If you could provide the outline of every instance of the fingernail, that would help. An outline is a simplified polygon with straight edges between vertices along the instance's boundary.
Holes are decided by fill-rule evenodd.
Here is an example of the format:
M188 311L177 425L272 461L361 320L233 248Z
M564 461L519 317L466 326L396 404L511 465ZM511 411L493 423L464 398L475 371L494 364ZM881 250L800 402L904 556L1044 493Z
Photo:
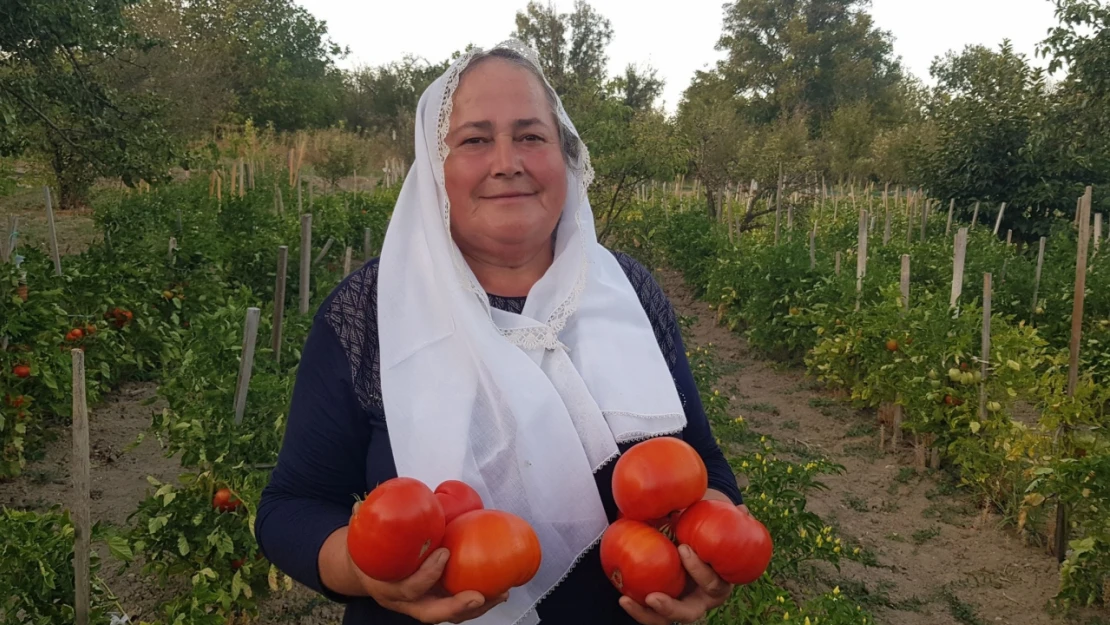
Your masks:
M439 565L445 564L448 559L449 553L446 551L441 551L436 558L436 564Z
M689 557L693 555L691 548L684 544L679 547L680 554L684 557Z
M648 600L649 606L656 610L661 610L663 603L661 599L653 598Z
M483 604L483 600L479 599L471 600L467 605L467 609L474 609L479 607Z

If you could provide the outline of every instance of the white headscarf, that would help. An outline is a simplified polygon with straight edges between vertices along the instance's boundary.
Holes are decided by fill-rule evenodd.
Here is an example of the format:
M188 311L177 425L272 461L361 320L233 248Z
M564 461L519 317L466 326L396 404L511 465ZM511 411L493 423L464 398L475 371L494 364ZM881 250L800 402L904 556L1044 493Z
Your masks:
M680 431L687 424L674 382L639 298L613 255L598 244L587 190L593 175L587 152L559 102L556 117L579 145L579 159L567 166L567 198L557 230L553 264L529 292L522 315L494 309L449 233L449 205L444 183L445 140L460 74L480 50L462 56L424 92L418 104L415 130L416 158L405 180L384 240L378 277L378 321L384 410L398 475L419 479L431 488L448 479L460 479L475 488L488 508L514 512L532 525L541 541L543 559L538 574L527 585L511 590L509 600L473 622L485 625L537 623L536 604L563 580L576 563L599 539L608 523L592 474L619 455L617 444ZM514 50L539 69L534 52L512 40L496 47Z

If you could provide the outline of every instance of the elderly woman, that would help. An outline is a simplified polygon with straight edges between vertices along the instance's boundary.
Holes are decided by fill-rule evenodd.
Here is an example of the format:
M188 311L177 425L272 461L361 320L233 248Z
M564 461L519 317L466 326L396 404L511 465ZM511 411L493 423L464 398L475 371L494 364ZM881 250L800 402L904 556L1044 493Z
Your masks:
M612 461L636 442L663 435L681 437L700 453L709 471L709 497L741 505L741 493L704 415L671 305L645 267L598 244L586 191L592 177L588 154L530 50L513 42L463 56L423 93L416 112L416 158L397 201L380 257L346 278L320 307L303 351L282 450L257 512L256 535L266 557L299 582L346 606L344 624L465 622L505 625L537 622L587 624L693 622L726 599L732 588L684 546L679 549L692 582L678 600L656 592L641 605L619 594L603 573L598 552L599 537L618 514L611 492ZM345 545L354 500L397 475L416 478L433 488L446 479L460 479L476 489L487 507L515 513L529 522L541 540L544 559L532 581L493 599L471 591L449 597L437 583L451 554L440 548L408 579L391 584L366 577L352 562Z

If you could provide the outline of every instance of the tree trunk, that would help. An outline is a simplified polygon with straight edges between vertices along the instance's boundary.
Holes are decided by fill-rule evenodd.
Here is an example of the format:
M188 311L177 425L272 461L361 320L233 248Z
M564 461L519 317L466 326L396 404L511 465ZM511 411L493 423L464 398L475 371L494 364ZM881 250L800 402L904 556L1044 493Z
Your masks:
M705 187L705 191L707 199L708 215L712 220L718 220L716 197L713 187L707 184Z
M51 164L57 183L57 209L66 210L83 207L87 204L88 191L91 187L92 175L88 164L78 158L74 158L65 145L60 143L52 142Z

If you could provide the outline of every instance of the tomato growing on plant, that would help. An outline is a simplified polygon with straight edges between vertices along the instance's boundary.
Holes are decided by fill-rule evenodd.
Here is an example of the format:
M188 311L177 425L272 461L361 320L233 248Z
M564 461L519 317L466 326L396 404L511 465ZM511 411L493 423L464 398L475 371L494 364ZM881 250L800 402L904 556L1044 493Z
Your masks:
M362 572L373 579L389 582L399 581L413 574L430 554L442 544L445 528L444 510L430 488L418 480L406 477L397 477L376 486L358 507L350 521L347 537L347 547L353 561Z
M213 499L213 507L223 512L233 511L240 506L242 502L231 493L230 489L225 487L217 490Z
M889 351L894 352L899 349L899 344L897 340L892 338L887 340L885 344L885 348Z
M480 592L485 598L490 599L530 581L537 573L542 560L542 551L538 536L529 524L518 516L503 511L482 509L469 511L454 519L446 528L442 545L449 550L450 556L444 570L442 581L444 589L453 594L469 590Z
M18 364L13 367L12 371L15 376L19 378L28 378L31 374L31 369L29 365L23 364Z

